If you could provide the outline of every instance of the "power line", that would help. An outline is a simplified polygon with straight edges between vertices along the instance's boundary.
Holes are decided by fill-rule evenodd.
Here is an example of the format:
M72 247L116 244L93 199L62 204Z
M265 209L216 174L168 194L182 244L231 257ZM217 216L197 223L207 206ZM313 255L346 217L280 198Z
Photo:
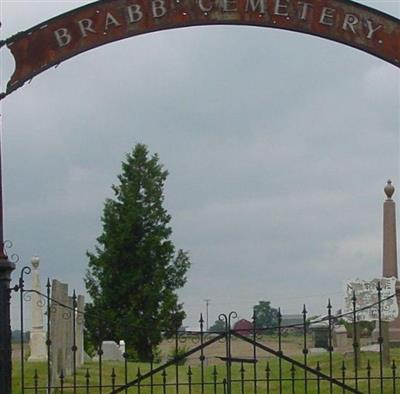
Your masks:
M302 300L306 299L313 298L329 297L339 295L344 295L343 291L335 292L319 294L315 294L299 296L272 295L267 298L274 299L278 298L281 300ZM236 305L241 305L245 306L246 304L251 303L258 302L257 300L265 299L268 297L254 297L252 298L240 298L240 302L237 302L237 299L233 298L230 300L225 300L218 301L213 300L213 304L220 305L230 305L234 301ZM190 302L185 302L185 305L193 307L202 305L202 302L192 302L188 301ZM203 302L207 302L207 299L204 299ZM208 301L212 301L209 298Z

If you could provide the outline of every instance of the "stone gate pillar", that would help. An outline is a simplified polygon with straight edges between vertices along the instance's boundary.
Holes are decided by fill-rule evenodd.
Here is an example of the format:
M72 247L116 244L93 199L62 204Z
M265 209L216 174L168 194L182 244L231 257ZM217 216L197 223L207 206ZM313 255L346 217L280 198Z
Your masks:
M11 346L11 335L10 312L10 296L11 292L10 289L11 273L15 268L15 264L9 260L7 256L4 254L3 249L4 245L0 243L0 318L0 384L1 392L5 394L11 394L11 373L12 369L11 360L12 355Z

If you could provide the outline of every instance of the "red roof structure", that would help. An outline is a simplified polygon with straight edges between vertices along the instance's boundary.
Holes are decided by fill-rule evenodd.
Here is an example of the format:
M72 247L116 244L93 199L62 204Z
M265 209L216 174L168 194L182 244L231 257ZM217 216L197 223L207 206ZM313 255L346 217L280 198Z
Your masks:
M233 327L233 330L238 332L241 335L247 336L252 334L253 332L253 323L245 319L241 319L235 323Z

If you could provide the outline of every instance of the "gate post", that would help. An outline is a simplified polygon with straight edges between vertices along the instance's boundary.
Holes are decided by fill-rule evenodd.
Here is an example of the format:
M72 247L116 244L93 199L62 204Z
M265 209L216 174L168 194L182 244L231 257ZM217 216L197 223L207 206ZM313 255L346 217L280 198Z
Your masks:
M11 343L11 331L10 308L11 288L10 290L11 273L15 268L15 264L8 259L3 250L1 250L0 253L0 386L2 389L2 393L7 394L12 394L11 379L12 370L11 359L12 354ZM1 249L4 245L0 245Z
M12 394L12 360L11 337L10 301L11 297L11 292L10 285L12 272L15 268L15 264L11 261L9 259L5 252L4 232L3 213L3 192L2 169L2 146L1 123L0 126L0 387L2 390L2 394Z

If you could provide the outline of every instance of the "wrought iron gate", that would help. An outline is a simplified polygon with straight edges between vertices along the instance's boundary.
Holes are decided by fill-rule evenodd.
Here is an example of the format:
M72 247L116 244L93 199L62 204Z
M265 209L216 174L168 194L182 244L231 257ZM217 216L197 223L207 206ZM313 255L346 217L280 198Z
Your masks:
M126 351L121 362L108 362L104 360L101 340L96 350L96 361L87 362L81 369L77 367L76 325L78 320L83 318L83 311L78 310L76 296L72 297L72 305L67 305L51 298L49 280L46 295L25 288L24 275L29 273L29 267L22 270L18 286L13 289L20 295L21 331L20 365L13 378L20 382L20 394L90 394L115 394L119 393L158 394L291 394L299 393L312 394L336 393L393 394L400 393L400 378L397 371L400 353L391 361L389 366L385 366L383 337L384 325L381 316L382 304L388 299L381 299L381 290L378 285L378 303L368 307L378 307L379 319L377 323L379 352L375 354L360 354L356 302L354 296L350 327L352 335L352 353L343 356L334 351L332 334L334 323L345 315L333 315L331 302L327 307L327 315L318 321L309 322L306 306L302 311L303 323L291 325L282 325L282 314L278 312L278 324L273 327L258 327L254 314L251 330L233 329L232 324L237 317L237 313L222 314L218 317L223 323L223 332L212 332L204 329L204 321L200 316L199 331L186 331L178 329L166 336L164 342L170 351L170 358L162 360L155 354L146 362L134 362ZM24 304L32 301L32 294L40 295L40 305L45 309L47 320L47 363L26 363L26 345L24 339ZM60 369L56 380L52 379L51 353L53 346L50 339L51 328L51 315L55 306L64 308L65 323L71 331L72 341L70 352L72 368L69 374ZM323 354L310 354L310 331L313 325L323 321L328 325L327 345ZM294 338L297 345L297 353L286 349Z

